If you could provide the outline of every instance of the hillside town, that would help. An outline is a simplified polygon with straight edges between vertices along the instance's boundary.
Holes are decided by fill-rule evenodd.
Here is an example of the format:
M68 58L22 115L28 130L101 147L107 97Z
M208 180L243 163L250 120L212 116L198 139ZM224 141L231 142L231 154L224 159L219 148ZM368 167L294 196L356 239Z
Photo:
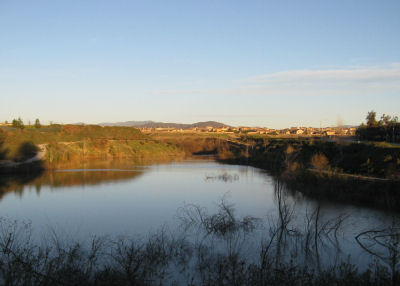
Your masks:
M272 129L265 127L247 127L243 126L237 127L230 127L228 126L220 128L216 128L211 126L205 127L196 127L187 129L177 128L139 128L142 132L146 133L157 132L176 132L187 133L210 132L226 134L269 135L275 136L279 135L281 136L285 135L290 136L332 136L354 136L357 128L355 127L326 127L322 128L306 127L293 127L282 129Z
M149 127L137 126L138 129L145 133L163 132L180 133L202 133L206 132L210 133L231 134L265 135L276 136L285 136L289 137L294 136L298 137L301 136L354 136L356 132L357 128L352 126L332 127L322 127L318 128L312 127L293 127L281 129L275 129L264 127L256 127L242 126L236 127L228 126L218 127L212 126L180 128L174 126L168 127ZM3 122L0 122L0 126L5 127L13 127L13 123L7 121ZM26 126L31 126L31 122L27 122ZM81 123L77 125L86 125Z

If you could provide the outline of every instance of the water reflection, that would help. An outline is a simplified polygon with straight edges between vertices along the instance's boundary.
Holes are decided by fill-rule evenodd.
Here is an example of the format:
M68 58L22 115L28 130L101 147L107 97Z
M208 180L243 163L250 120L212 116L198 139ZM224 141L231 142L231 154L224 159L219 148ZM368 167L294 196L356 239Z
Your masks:
M376 229L371 229L363 232L357 235L356 239L359 245L368 253L373 257L377 258L389 267L392 274L393 286L397 280L398 282L398 272L400 261L400 224L398 218L394 217L393 216L392 223L389 227Z
M360 207L313 200L291 190L284 184L258 169L244 166L227 166L208 160L157 165L135 166L127 162L117 163L86 164L84 169L71 169L48 172L39 177L27 179L16 178L17 182L3 184L3 189L11 195L3 197L0 203L0 216L6 216L12 219L29 219L40 233L43 225L57 226L57 231L62 230L71 234L77 229L85 235L121 235L146 234L165 224L169 225L172 232L193 238L190 242L203 242L197 249L204 259L208 257L200 249L218 250L222 247L234 255L238 251L247 259L255 259L261 252L262 264L275 265L291 263L313 266L337 264L351 254L351 262L364 269L372 260L353 238L361 232L376 229L377 224L384 228L390 226L392 214ZM179 218L186 217L186 224L183 230L176 230L183 221L176 221L177 209ZM194 229L199 230L197 238Z
M397 224L393 225L390 231L368 231L359 235L377 247L378 251L389 250L388 265L392 266L390 274L385 266L378 264L360 270L346 259L351 259L351 253L341 253L341 227L346 218L340 217L326 220L321 215L321 208L318 204L306 217L305 225L295 224L295 209L293 204L288 201L278 180L273 187L278 206L276 217L268 221L249 216L239 216L234 205L224 197L218 202L216 212L209 212L206 208L196 204L186 204L178 210L180 224L175 228L163 227L143 238L133 237L92 237L85 244L76 240L63 241L61 237L53 233L53 240L39 246L32 243L30 226L0 221L0 262L0 279L7 277L14 277L19 279L21 285L29 284L40 285L228 285L398 285L398 272L397 265L399 249L398 236L393 237L393 230L398 231ZM371 245L362 244L365 251L381 258L376 252L370 252ZM329 263L322 260L323 255L328 256ZM397 260L391 261L395 252Z
M277 216L270 224L269 229L270 237L269 235L268 247L264 247L266 252L272 245L275 245L275 256L277 265L282 262L283 258L287 264L288 259L304 265L311 265L318 268L322 265L326 266L330 264L335 265L344 258L341 254L341 245L344 232L343 226L348 216L345 214L337 213L333 216L329 217L325 216L321 211L322 208L320 203L307 207L303 213L298 213L295 202L289 200L289 193L278 179L274 186L274 191L277 208ZM289 258L287 253L290 253Z
M0 174L0 202L4 196L9 192L13 191L21 195L23 192L26 185L32 184L37 178L41 177L43 172L41 171L37 171L39 172L31 172L19 174Z
M105 169L73 169L69 170L64 170L50 171L46 172L41 175L21 175L10 177L0 177L0 201L8 193L13 192L17 194L22 198L24 191L30 189L30 187L34 187L38 195L40 195L41 189L48 186L53 190L60 188L76 186L93 186L107 183L110 184L120 181L128 181L137 178L143 174L143 170Z
M112 169L86 169L82 170L76 169L70 170L63 170L46 173L32 183L38 186L50 186L54 188L60 187L79 186L93 185L97 185L105 183L111 183L119 181L128 180L134 179L143 174L143 170L134 170Z

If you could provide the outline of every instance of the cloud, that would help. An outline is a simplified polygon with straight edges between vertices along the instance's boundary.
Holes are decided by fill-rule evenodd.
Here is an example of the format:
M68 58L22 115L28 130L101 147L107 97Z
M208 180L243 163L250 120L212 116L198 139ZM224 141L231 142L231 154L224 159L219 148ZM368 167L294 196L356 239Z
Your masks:
M348 96L365 95L380 95L389 93L400 92L400 63L394 63L384 66L356 67L347 67L335 69L325 69L313 70L309 69L299 70L292 70L260 75L234 81L229 86L218 88L164 90L152 91L153 94L174 95L224 95L228 96L243 95L266 96L331 96L344 95Z
M256 76L242 80L243 86L241 87L242 91L246 90L253 94L278 95L348 95L370 94L393 92L400 92L400 64L392 64L386 67L365 67L322 70L294 70Z
M268 83L281 82L306 81L313 84L323 81L334 83L347 82L377 82L400 81L400 68L361 68L355 69L346 70L348 69L326 70L296 70L280 72L276 73L257 76L247 79L246 81L254 83Z

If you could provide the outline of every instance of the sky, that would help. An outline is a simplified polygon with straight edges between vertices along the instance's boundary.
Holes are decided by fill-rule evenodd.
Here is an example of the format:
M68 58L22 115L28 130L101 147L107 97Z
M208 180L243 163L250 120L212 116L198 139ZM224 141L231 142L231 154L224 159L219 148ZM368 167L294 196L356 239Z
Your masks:
M21 117L24 121L40 119L42 123L90 123L151 120L155 121L189 123L212 120L235 126L263 126L273 128L282 128L294 126L334 126L338 124L357 125L364 121L368 111L373 110L379 114L400 115L400 1L379 0L291 1L188 0L176 1L92 0L44 1L0 0L0 121Z

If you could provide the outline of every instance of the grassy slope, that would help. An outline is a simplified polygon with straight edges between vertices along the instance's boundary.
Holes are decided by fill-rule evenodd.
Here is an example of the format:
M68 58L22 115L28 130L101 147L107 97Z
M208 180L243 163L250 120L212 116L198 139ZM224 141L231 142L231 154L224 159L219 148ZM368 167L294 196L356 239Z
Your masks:
M143 134L137 129L129 127L102 127L94 125L81 126L73 125L51 125L39 129L29 128L22 130L11 128L0 128L1 150L5 151L5 159L13 159L19 156L19 147L25 142L31 142L35 144L46 144L47 151L46 156L46 162L53 165L58 163L91 158L131 158L137 160L143 161L155 159L163 160L170 159L174 157L182 158L185 153L174 145L166 144L154 140Z
M155 133L148 135L152 138L156 140L176 147L184 150L188 154L219 154L222 150L227 148L227 140L232 138L232 135L226 134L208 133Z

